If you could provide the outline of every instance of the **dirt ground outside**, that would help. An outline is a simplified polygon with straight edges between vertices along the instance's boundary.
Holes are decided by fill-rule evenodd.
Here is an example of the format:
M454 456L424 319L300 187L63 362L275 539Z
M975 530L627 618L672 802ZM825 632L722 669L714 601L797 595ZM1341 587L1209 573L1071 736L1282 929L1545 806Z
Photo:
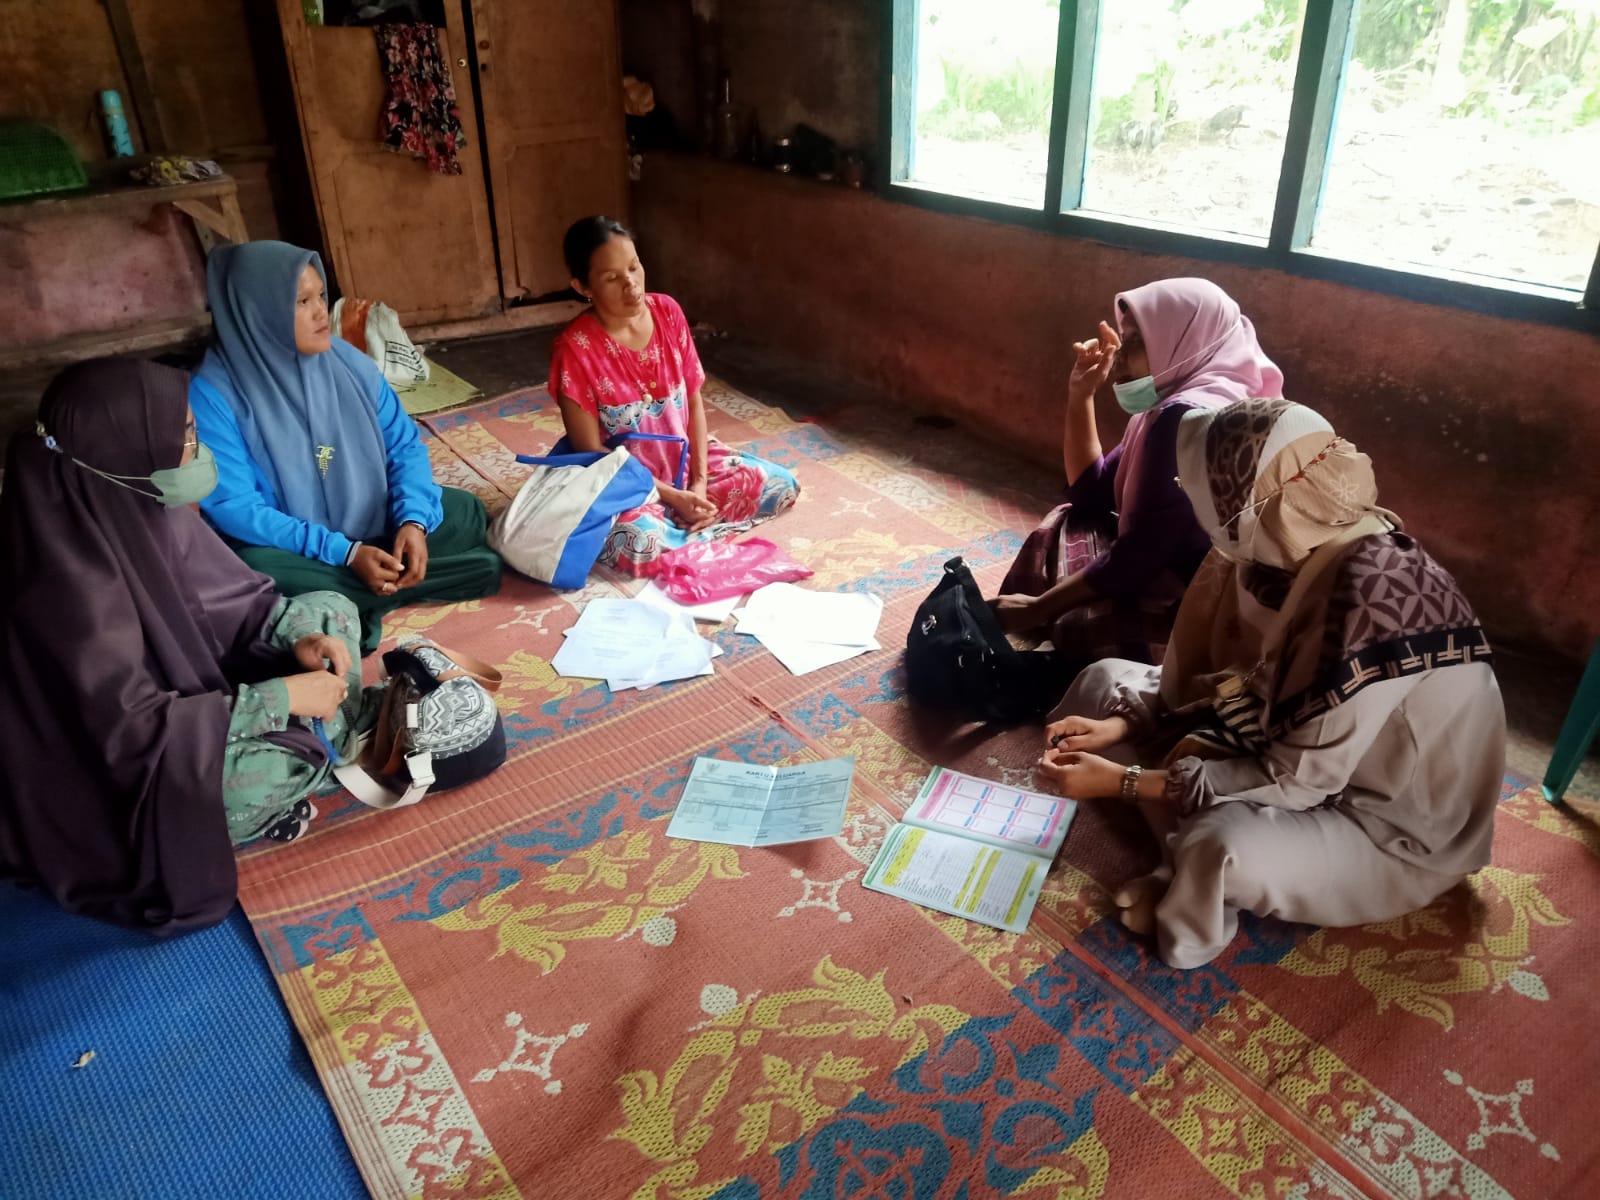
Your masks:
M1600 245L1600 122L1559 133L1528 134L1481 117L1445 115L1425 100L1394 104L1346 94L1341 106L1312 247L1363 262L1420 265L1582 292ZM1097 139L1088 159L1083 209L1173 225L1266 238L1270 225L1286 131L1289 96L1280 90L1232 88L1183 96L1182 107L1152 135L1130 138L1121 130ZM982 138L917 137L914 179L930 187L1036 208L1042 205L1048 148L1043 133Z

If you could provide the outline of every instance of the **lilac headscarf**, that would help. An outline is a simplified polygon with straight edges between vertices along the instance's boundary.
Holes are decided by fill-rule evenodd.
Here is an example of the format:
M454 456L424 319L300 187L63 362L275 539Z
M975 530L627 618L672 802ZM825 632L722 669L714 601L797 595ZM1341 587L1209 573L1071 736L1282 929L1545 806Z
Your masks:
M1129 420L1121 442L1121 458L1114 485L1115 502L1120 513L1119 534L1129 532L1130 481L1142 480L1148 495L1158 489L1169 490L1175 499L1180 491L1167 479L1145 476L1143 442L1160 415L1174 408L1219 408L1245 398L1281 398L1283 374L1261 350L1252 325L1234 300L1214 283L1198 278L1174 278L1153 282L1117 295L1115 307L1119 330L1129 312L1140 330L1161 403ZM1167 444L1164 455L1169 458L1173 447Z
M230 679L257 651L257 640L277 600L271 580L243 566L191 507L174 508L87 471L72 458L113 474L139 476L179 465L186 421L188 376L179 370L134 360L103 359L68 367L49 387L39 409L40 422L61 448L50 449L42 437L22 432L12 439L0 509L0 828L0 877L46 888L64 908L162 932L213 923L224 917L235 898L235 865L222 804L223 755L230 719Z
M1201 278L1174 278L1154 282L1116 296L1116 314L1120 330L1126 312L1131 314L1142 335L1158 392L1164 401L1177 395L1213 408L1244 398L1281 398L1284 380L1281 371L1261 350L1252 325L1234 300L1215 284Z

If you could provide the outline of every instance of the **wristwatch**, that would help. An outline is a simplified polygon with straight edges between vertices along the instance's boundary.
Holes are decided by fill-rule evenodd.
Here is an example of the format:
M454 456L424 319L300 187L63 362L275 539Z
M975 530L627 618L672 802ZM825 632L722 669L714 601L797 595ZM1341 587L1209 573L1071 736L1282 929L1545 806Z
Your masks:
M1144 769L1141 765L1133 765L1126 768L1122 776L1120 794L1122 799L1126 801L1134 801L1138 799L1138 783Z

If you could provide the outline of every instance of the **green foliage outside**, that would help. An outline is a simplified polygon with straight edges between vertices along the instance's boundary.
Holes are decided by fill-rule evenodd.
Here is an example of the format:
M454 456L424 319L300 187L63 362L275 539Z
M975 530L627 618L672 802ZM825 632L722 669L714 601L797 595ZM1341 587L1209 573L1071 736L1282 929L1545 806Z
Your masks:
M1600 0L1360 0L1348 85L1376 110L1423 104L1444 116L1475 116L1530 133L1561 132L1600 120ZM1097 83L1096 141L1141 122L1165 125L1215 114L1185 111L1184 96L1171 91L1178 68L1204 63L1203 78L1187 78L1186 86L1205 95L1231 87L1290 90L1296 65L1301 0L1103 0ZM1044 137L1050 122L1059 0L921 0L919 19L918 127L924 134L968 141L1013 136Z
M1041 134L1048 130L1053 99L1056 39L1061 0L920 0L919 126L925 133L964 140L978 140L1013 134Z

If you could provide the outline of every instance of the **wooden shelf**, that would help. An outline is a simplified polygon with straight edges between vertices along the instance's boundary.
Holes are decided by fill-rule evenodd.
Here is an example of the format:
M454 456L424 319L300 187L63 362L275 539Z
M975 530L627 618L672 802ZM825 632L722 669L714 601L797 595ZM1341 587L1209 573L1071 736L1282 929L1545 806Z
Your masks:
M237 198L237 182L230 176L167 186L104 186L38 196L20 197L0 202L0 226L18 226L49 218L111 213L137 213L168 203L219 237L235 242L247 241L248 236Z

